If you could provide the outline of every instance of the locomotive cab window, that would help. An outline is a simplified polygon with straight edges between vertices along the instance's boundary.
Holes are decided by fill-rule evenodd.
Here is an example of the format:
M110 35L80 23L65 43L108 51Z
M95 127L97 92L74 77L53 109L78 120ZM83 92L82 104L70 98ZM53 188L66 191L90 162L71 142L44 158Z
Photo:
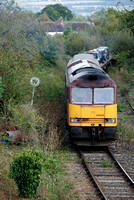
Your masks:
M106 88L94 88L94 103L96 104L100 104L98 103L103 104L114 104L115 101L114 98L115 100L114 95L114 88L110 87Z
M92 89L90 88L83 88L73 87L71 91L71 102L74 104L92 104Z

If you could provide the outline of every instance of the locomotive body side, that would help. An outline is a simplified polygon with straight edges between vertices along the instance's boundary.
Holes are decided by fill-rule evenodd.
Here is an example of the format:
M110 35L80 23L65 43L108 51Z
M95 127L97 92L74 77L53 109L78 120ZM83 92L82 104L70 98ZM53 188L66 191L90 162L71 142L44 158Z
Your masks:
M66 73L66 97L67 119L67 123L70 134L72 138L83 138L100 140L101 139L116 139L117 115L117 90L116 85L112 79L101 69L97 61L92 55L82 54L77 54L74 58L70 60L67 66Z

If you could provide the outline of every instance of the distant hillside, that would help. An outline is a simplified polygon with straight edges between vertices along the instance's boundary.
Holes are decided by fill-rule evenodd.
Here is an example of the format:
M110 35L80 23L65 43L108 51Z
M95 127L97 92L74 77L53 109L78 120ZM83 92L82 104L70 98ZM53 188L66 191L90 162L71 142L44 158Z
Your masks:
M36 13L37 12L38 12L46 6L48 5L60 3L61 4L68 7L70 10L78 15L84 15L82 16L89 15L90 15L97 11L99 11L103 8L107 9L108 7L112 7L116 9L117 3L120 1L118 0L81 0L68 0L70 1L64 0L27 0L15 0L18 4L23 10L30 10ZM132 1L128 0L121 0L121 1L126 8L129 9L134 9L134 4ZM123 8L121 4L120 3L119 9Z

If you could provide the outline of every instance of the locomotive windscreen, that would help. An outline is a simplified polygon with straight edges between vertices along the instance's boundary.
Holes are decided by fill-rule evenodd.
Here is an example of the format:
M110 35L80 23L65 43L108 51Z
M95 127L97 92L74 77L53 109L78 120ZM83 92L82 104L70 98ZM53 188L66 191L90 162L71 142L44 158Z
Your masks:
M94 103L97 104L101 103L102 104L112 104L116 101L113 100L115 99L114 96L114 88L110 87L106 88L94 88Z
M114 88L113 87L101 88L86 88L82 87L84 88L78 87L72 87L71 90L71 103L74 104L114 104L115 102Z
M71 95L71 99L72 103L77 104L92 104L92 89L90 88L86 88L72 87Z

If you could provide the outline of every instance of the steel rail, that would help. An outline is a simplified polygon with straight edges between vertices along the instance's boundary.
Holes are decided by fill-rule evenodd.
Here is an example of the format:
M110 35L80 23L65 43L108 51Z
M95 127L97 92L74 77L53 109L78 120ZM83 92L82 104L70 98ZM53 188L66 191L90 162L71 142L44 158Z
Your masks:
M91 168L88 166L86 161L84 157L82 152L80 150L79 153L82 159L85 166L85 167L90 175L92 179L94 182L94 183L97 187L98 191L101 196L101 200L107 200L107 198L103 192L100 186L99 185L97 180L93 174Z
M121 171L123 171L124 174L128 181L131 183L132 187L134 187L134 182L132 178L130 177L126 171L119 162L114 155L111 150L110 147L106 147L108 148L108 152L112 158L113 158L116 163L114 164L117 164Z

